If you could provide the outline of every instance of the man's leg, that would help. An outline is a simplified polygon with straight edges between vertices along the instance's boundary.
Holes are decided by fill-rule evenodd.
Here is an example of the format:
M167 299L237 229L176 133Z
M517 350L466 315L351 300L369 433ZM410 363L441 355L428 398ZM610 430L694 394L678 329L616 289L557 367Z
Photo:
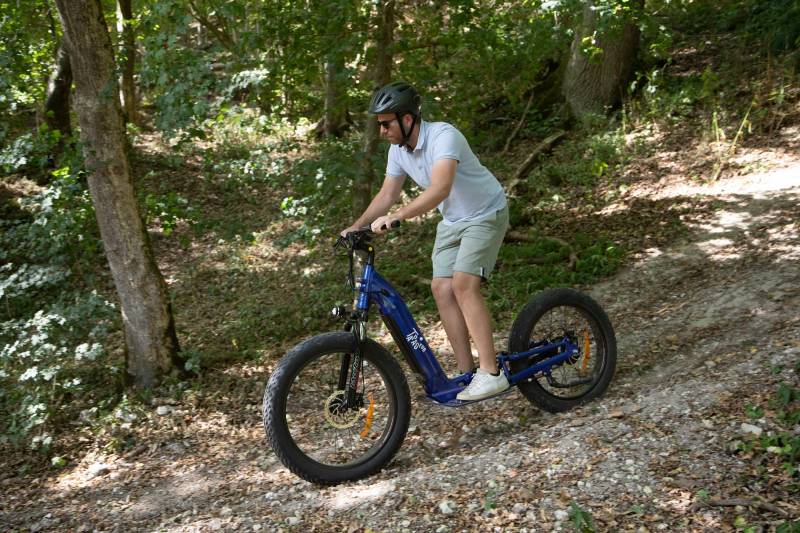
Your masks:
M492 320L480 289L481 280L480 276L458 271L453 274L452 282L453 292L457 301L458 311L478 351L480 368L489 373L497 373L496 354L493 341Z
M474 366L473 358L470 347L468 328L453 289L453 279L445 277L433 277L431 285L432 290L445 331L453 349L459 372L473 371Z

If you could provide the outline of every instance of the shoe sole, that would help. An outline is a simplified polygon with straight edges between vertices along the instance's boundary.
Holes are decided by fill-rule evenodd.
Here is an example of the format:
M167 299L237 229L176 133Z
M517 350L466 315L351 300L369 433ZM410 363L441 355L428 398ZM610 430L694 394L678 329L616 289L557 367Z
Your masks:
M500 395L510 390L510 386L496 392L492 392L487 394L474 397L466 398L460 398L456 397L456 401L457 400L464 402L471 402L478 401Z

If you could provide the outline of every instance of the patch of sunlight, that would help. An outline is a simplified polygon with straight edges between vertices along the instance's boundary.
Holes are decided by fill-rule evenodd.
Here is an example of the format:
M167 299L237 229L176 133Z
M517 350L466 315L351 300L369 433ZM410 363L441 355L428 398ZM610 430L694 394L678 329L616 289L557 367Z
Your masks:
M800 224L794 223L781 227L768 229L769 241L769 248L773 253L777 252L783 260L795 260L800 259Z
M652 247L651 248L645 249L643 252L644 256L648 258L655 258L660 256L663 255L663 251L658 248Z
M333 510L338 511L346 510L354 507L378 501L395 489L395 483L385 480L380 482L361 486L342 486L334 489L334 493L328 500L326 506Z
M613 202L605 206L596 213L603 216L610 215L622 211L628 210L630 207L626 202L619 201Z
M717 234L727 232L733 229L741 229L743 230L748 228L753 217L749 213L743 212L723 211L719 211L715 220L709 223L703 224L699 224L698 227L707 231L711 234Z
M704 252L708 254L712 255L716 252L727 248L733 246L733 241L729 239L725 238L717 238L698 243L698 247Z
M665 507L678 512L682 514L685 513L694 502L694 499L691 493L683 490L678 490L673 492L674 498L665 502Z
M323 269L321 265L318 264L313 266L303 268L302 273L303 277L309 277L315 274L318 274L323 271Z

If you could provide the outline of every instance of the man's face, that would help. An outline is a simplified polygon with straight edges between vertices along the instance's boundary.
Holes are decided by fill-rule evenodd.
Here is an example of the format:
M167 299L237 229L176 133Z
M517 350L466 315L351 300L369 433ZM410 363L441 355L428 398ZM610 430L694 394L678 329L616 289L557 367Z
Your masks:
M378 114L376 119L379 123L379 129L380 135L388 140L392 144L399 145L403 140L403 135L395 113L390 114ZM400 119L405 120L408 115L403 115Z

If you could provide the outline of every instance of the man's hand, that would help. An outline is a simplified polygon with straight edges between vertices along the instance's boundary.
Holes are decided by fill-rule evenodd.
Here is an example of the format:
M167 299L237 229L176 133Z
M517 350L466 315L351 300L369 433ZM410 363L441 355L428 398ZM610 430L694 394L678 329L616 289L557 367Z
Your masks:
M391 228L392 223L396 221L401 222L402 218L395 215L387 215L377 218L371 225L371 230L375 233L379 234L383 233L387 231Z
M346 237L348 233L361 229L361 226L355 225L351 225L351 226L341 231L340 234L341 237Z

